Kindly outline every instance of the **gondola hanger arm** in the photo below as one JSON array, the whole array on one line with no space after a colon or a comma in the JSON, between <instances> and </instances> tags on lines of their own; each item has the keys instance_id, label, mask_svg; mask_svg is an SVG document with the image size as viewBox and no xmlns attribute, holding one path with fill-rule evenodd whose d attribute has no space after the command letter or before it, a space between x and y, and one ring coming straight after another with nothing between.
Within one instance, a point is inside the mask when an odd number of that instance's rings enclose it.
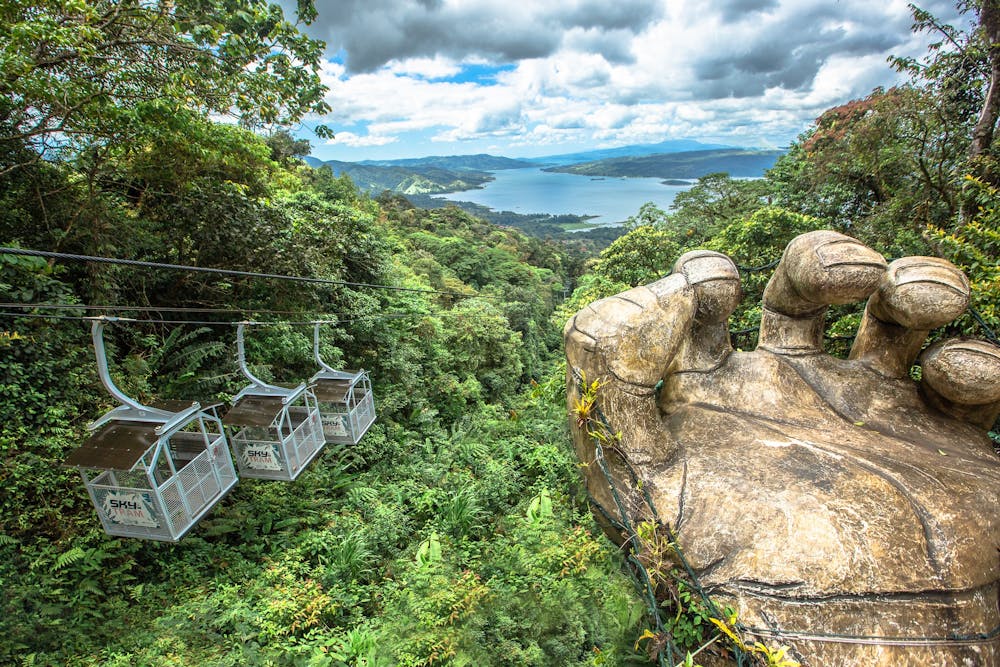
<instances>
[{"instance_id":1,"label":"gondola hanger arm","mask_svg":"<svg viewBox=\"0 0 1000 667\"><path fill-rule=\"evenodd\" d=\"M254 324L253 322L246 321L237 324L237 353L238 361L242 374L253 384L261 389L281 394L287 394L289 390L285 388L270 384L263 381L251 373L246 363L244 336L245 326Z\"/></svg>"}]
</instances>

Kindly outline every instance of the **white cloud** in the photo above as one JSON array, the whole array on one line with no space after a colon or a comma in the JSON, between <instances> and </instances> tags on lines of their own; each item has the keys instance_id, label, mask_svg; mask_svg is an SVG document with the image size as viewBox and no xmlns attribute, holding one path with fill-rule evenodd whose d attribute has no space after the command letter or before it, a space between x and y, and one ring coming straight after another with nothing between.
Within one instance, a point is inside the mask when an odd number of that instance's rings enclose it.
<instances>
[{"instance_id":1,"label":"white cloud","mask_svg":"<svg viewBox=\"0 0 1000 667\"><path fill-rule=\"evenodd\" d=\"M387 70L396 76L412 76L429 79L440 79L452 77L460 73L462 69L458 63L451 59L440 57L433 58L414 58L401 61L393 61L387 65Z\"/></svg>"},{"instance_id":2,"label":"white cloud","mask_svg":"<svg viewBox=\"0 0 1000 667\"><path fill-rule=\"evenodd\" d=\"M334 143L354 147L358 147L381 146L397 142L398 138L393 136L375 135L366 135L360 136L354 133L345 131L346 132L337 132L335 139L326 141L329 145Z\"/></svg>"},{"instance_id":3,"label":"white cloud","mask_svg":"<svg viewBox=\"0 0 1000 667\"><path fill-rule=\"evenodd\" d=\"M863 0L722 0L715 4L658 0L572 0L561 4L545 1L453 0L394 2L387 0L346 0L346 5L319 17L320 36L336 37L330 48L346 48L346 62L366 71L353 73L347 64L327 63L323 73L333 111L324 121L331 126L367 126L368 135L339 132L335 146L379 146L412 132L442 142L482 142L490 145L545 146L574 143L617 144L660 141L667 138L708 138L746 145L784 145L796 137L822 110L900 80L886 62L886 56L923 54L928 38L910 34L910 17L905 0L876 3ZM489 81L462 80L471 65L508 66ZM948 0L931 0L929 9L953 21L955 11Z\"/></svg>"}]
</instances>

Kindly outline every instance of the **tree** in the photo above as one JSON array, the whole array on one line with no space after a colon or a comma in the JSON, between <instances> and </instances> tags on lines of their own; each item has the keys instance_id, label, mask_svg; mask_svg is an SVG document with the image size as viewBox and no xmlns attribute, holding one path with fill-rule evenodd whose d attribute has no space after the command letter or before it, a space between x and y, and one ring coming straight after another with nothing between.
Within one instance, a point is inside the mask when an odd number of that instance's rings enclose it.
<instances>
[{"instance_id":1,"label":"tree","mask_svg":"<svg viewBox=\"0 0 1000 667\"><path fill-rule=\"evenodd\" d=\"M775 204L824 220L826 224L892 254L923 254L929 250L919 235L927 224L945 224L959 209L957 178L968 144L968 131L961 108L941 96L912 85L885 90L877 89L867 97L828 109L817 119L813 128L799 138L768 174L775 187Z\"/></svg>"},{"instance_id":2,"label":"tree","mask_svg":"<svg viewBox=\"0 0 1000 667\"><path fill-rule=\"evenodd\" d=\"M663 227L672 230L677 237L677 241L691 247L703 242L729 223L752 213L766 204L768 200L768 182L759 179L749 180L734 179L725 173L713 173L700 178L696 184L688 190L677 194L670 208L673 212L663 223Z\"/></svg>"},{"instance_id":3,"label":"tree","mask_svg":"<svg viewBox=\"0 0 1000 667\"><path fill-rule=\"evenodd\" d=\"M594 268L595 272L613 281L635 286L652 282L670 273L673 263L682 252L672 233L645 224L633 230L615 241L601 253L600 258Z\"/></svg>"},{"instance_id":4,"label":"tree","mask_svg":"<svg viewBox=\"0 0 1000 667\"><path fill-rule=\"evenodd\" d=\"M749 341L753 341L757 334L756 329L760 322L761 312L761 299L766 285L772 274L774 264L781 256L788 242L800 234L823 228L824 224L818 219L769 205L758 210L748 217L731 222L705 244L706 248L729 255L741 269L744 297L740 305L730 318L730 328L740 332L748 329Z\"/></svg>"},{"instance_id":5,"label":"tree","mask_svg":"<svg viewBox=\"0 0 1000 667\"><path fill-rule=\"evenodd\" d=\"M302 158L309 155L311 148L310 142L306 139L297 139L286 129L280 128L266 137L266 143L271 151L271 160L286 164L290 161L296 158Z\"/></svg>"},{"instance_id":6,"label":"tree","mask_svg":"<svg viewBox=\"0 0 1000 667\"><path fill-rule=\"evenodd\" d=\"M931 13L912 4L910 8L914 18L913 32L928 32L939 36L940 40L931 44L929 53L921 60L910 58L894 58L893 62L897 69L909 73L913 82L946 94L953 105L974 106L975 120L968 148L968 159L973 161L989 152L1000 110L1000 4L995 0L958 0L955 5L962 15L975 11L977 22L967 31L943 23Z\"/></svg>"},{"instance_id":7,"label":"tree","mask_svg":"<svg viewBox=\"0 0 1000 667\"><path fill-rule=\"evenodd\" d=\"M300 33L295 25L286 20L280 7L265 0L246 0L237 4L228 0L47 0L27 4L16 0L0 0L0 92L0 144L31 147L20 159L72 155L85 148L126 142L142 128L141 111L151 103L200 112L235 116L246 126L294 122L306 113L328 110L318 72L323 44ZM312 0L298 0L299 21L309 21L316 16ZM18 162L0 164L0 173L17 167Z\"/></svg>"},{"instance_id":8,"label":"tree","mask_svg":"<svg viewBox=\"0 0 1000 667\"><path fill-rule=\"evenodd\" d=\"M968 157L973 160L989 151L992 145L994 132L1000 110L1000 4L995 0L983 0L979 13L979 20L982 37L988 46L987 51L990 70L988 89L974 129Z\"/></svg>"},{"instance_id":9,"label":"tree","mask_svg":"<svg viewBox=\"0 0 1000 667\"><path fill-rule=\"evenodd\" d=\"M643 226L658 227L663 227L668 220L669 214L658 206L653 202L647 202L642 204L639 211L636 215L628 217L621 226L628 232Z\"/></svg>"},{"instance_id":10,"label":"tree","mask_svg":"<svg viewBox=\"0 0 1000 667\"><path fill-rule=\"evenodd\" d=\"M996 261L1000 254L1000 189L974 177L968 176L968 185L975 206L969 207L974 211L964 224L955 230L948 230L938 227L928 227L926 234L938 254L951 261L964 271L970 280L971 292L971 306L991 329L994 337L1000 332L1000 264ZM983 335L972 318L966 315L960 322L966 334Z\"/></svg>"},{"instance_id":11,"label":"tree","mask_svg":"<svg viewBox=\"0 0 1000 667\"><path fill-rule=\"evenodd\" d=\"M932 45L931 52L922 62L900 61L913 80L955 109L967 132L965 160L955 169L955 189L959 192L960 210L949 220L931 222L923 232L934 252L954 262L968 275L972 289L971 304L992 332L981 330L969 315L958 321L966 333L991 336L996 343L996 332L1000 325L1000 312L996 306L1000 295L1000 273L997 268L997 252L1000 247L1000 165L998 161L996 127L1000 114L1000 4L995 0L961 0L957 6L964 13L975 11L976 23L968 30L963 31L942 23L929 13L913 7L914 29L936 33L941 41Z\"/></svg>"},{"instance_id":12,"label":"tree","mask_svg":"<svg viewBox=\"0 0 1000 667\"><path fill-rule=\"evenodd\" d=\"M974 13L976 21L968 29L945 24L928 12L911 5L914 32L926 32L939 37L921 58L892 58L894 68L909 75L909 83L889 90L876 89L869 96L826 110L768 174L776 186L775 204L820 218L890 255L925 254L931 250L923 236L925 227L950 228L970 216L972 203L963 178L968 171L993 182L989 151L996 114L991 69L995 43L996 1L978 2L960 0L956 4L961 14Z\"/></svg>"}]
</instances>

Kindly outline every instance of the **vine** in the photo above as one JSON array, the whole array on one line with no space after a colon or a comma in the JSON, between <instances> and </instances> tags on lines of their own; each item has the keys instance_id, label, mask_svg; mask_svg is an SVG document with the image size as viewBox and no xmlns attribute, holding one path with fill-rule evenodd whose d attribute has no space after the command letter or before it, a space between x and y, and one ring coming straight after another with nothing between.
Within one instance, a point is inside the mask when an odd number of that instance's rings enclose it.
<instances>
[{"instance_id":1,"label":"vine","mask_svg":"<svg viewBox=\"0 0 1000 667\"><path fill-rule=\"evenodd\" d=\"M733 657L738 665L759 665L769 667L800 667L800 663L788 657L788 646L772 648L758 641L752 643L745 640L736 612L729 608L722 610L709 598L683 554L674 532L656 516L655 508L638 475L629 466L629 472L642 495L653 519L632 524L604 458L604 448L621 441L622 434L614 430L600 408L598 401L600 390L607 383L596 379L588 381L585 371L574 369L579 396L574 399L572 410L577 426L587 434L594 447L594 457L608 483L617 511L617 518L591 496L590 501L622 534L629 569L645 601L655 629L646 629L635 642L636 651L642 645L650 659L663 667L701 667L693 660L704 652Z\"/></svg>"}]
</instances>

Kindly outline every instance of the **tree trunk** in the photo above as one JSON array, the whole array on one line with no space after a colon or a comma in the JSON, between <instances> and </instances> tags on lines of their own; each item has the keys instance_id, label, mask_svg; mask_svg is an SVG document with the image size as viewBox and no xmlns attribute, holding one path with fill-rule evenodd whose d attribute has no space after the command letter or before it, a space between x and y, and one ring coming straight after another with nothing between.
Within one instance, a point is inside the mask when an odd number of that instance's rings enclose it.
<instances>
[{"instance_id":1,"label":"tree trunk","mask_svg":"<svg viewBox=\"0 0 1000 667\"><path fill-rule=\"evenodd\" d=\"M983 0L980 16L980 25L989 44L988 56L991 68L990 83L985 100L974 129L968 155L969 159L973 160L989 151L993 138L995 126L1000 112L1000 0Z\"/></svg>"}]
</instances>

